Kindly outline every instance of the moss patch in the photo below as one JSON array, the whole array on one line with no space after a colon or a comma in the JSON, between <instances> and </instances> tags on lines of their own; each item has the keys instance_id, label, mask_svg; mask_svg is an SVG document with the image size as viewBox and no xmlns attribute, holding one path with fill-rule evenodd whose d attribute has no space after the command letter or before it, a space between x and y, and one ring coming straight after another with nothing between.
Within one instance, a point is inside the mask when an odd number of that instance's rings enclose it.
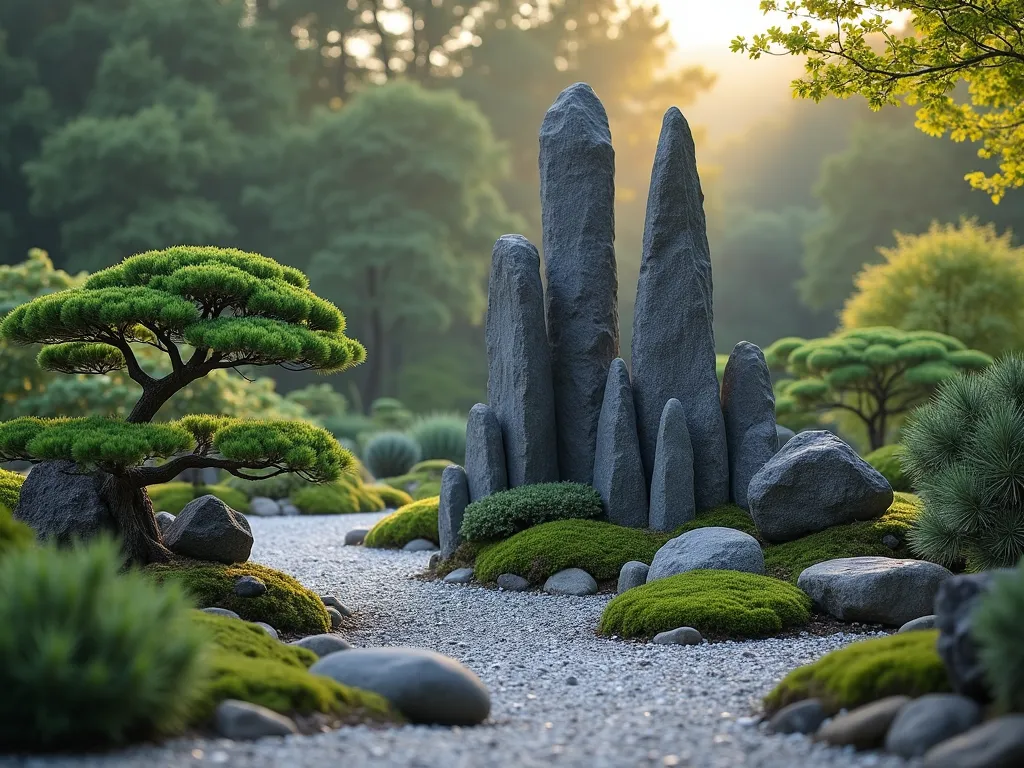
<instances>
[{"instance_id":1,"label":"moss patch","mask_svg":"<svg viewBox=\"0 0 1024 768\"><path fill-rule=\"evenodd\" d=\"M181 584L193 597L200 607L218 607L233 611L247 621L266 623L283 633L314 634L330 631L330 621L325 607L319 597L290 576L262 565L251 563L228 565L204 562L180 560L169 564L152 564L145 569L159 580L172 579ZM234 585L238 578L246 575L255 576L267 585L267 593L257 597L240 597L234 594Z\"/></svg>"},{"instance_id":2,"label":"moss patch","mask_svg":"<svg viewBox=\"0 0 1024 768\"><path fill-rule=\"evenodd\" d=\"M503 573L514 573L527 579L532 583L540 583L553 574L567 568L581 568L599 580L616 579L622 566L633 559L650 564L655 552L666 542L667 536L593 520L563 520L540 524L495 544L486 545L479 553L476 560L476 576L480 581L491 582Z\"/></svg>"},{"instance_id":3,"label":"moss patch","mask_svg":"<svg viewBox=\"0 0 1024 768\"><path fill-rule=\"evenodd\" d=\"M357 478L347 479L321 485L311 484L293 493L290 498L293 504L304 514L347 514L382 511L387 507L381 496L371 490L369 486L362 485Z\"/></svg>"},{"instance_id":4,"label":"moss patch","mask_svg":"<svg viewBox=\"0 0 1024 768\"><path fill-rule=\"evenodd\" d=\"M165 511L177 516L187 504L195 499L208 494L216 496L228 506L237 511L244 513L249 512L249 501L247 496L242 492L226 485L196 486L189 483L176 481L147 487L147 491L152 502L154 511Z\"/></svg>"},{"instance_id":5,"label":"moss patch","mask_svg":"<svg viewBox=\"0 0 1024 768\"><path fill-rule=\"evenodd\" d=\"M733 504L726 504L711 510L706 511L697 515L694 520L681 526L673 532L670 538L676 537L691 530L707 527L724 527L739 530L757 538L759 535L749 514L741 508Z\"/></svg>"},{"instance_id":6,"label":"moss patch","mask_svg":"<svg viewBox=\"0 0 1024 768\"><path fill-rule=\"evenodd\" d=\"M412 496L406 492L387 485L368 485L368 490L381 498L387 508L397 509L413 502L414 500Z\"/></svg>"},{"instance_id":7,"label":"moss patch","mask_svg":"<svg viewBox=\"0 0 1024 768\"><path fill-rule=\"evenodd\" d=\"M444 468L452 463L443 459L436 459L421 462L415 465L404 475L381 479L377 483L386 485L409 494L413 500L427 499L440 494L440 483Z\"/></svg>"},{"instance_id":8,"label":"moss patch","mask_svg":"<svg viewBox=\"0 0 1024 768\"><path fill-rule=\"evenodd\" d=\"M308 669L318 658L312 652L273 640L261 627L232 619L215 616L196 611L195 620L209 635L213 645L209 676L192 711L192 722L198 724L209 719L220 701L230 698L255 703L283 714L305 714L317 712L376 720L397 720L386 701L375 694L341 685L329 678L309 674Z\"/></svg>"},{"instance_id":9,"label":"moss patch","mask_svg":"<svg viewBox=\"0 0 1024 768\"><path fill-rule=\"evenodd\" d=\"M915 557L906 545L907 533L920 511L921 502L918 497L898 492L890 509L881 517L874 520L833 527L790 542L765 547L765 562L767 572L771 575L795 584L801 572L812 565L832 559L865 556L901 557L908 558ZM894 535L901 543L895 551L881 542L886 535Z\"/></svg>"},{"instance_id":10,"label":"moss patch","mask_svg":"<svg viewBox=\"0 0 1024 768\"><path fill-rule=\"evenodd\" d=\"M654 581L630 590L614 598L605 609L599 627L600 634L628 637L647 637L682 626L690 626L709 637L763 637L776 634L785 629L806 624L810 621L810 599L800 590L785 582L764 576L725 570L697 570Z\"/></svg>"},{"instance_id":11,"label":"moss patch","mask_svg":"<svg viewBox=\"0 0 1024 768\"><path fill-rule=\"evenodd\" d=\"M0 469L0 506L4 506L9 510L13 510L17 505L20 495L21 488L25 481L25 476L18 473L6 470Z\"/></svg>"},{"instance_id":12,"label":"moss patch","mask_svg":"<svg viewBox=\"0 0 1024 768\"><path fill-rule=\"evenodd\" d=\"M912 488L910 478L904 473L900 459L904 449L901 444L892 444L875 450L864 456L864 460L881 474L883 475L895 492L910 492Z\"/></svg>"},{"instance_id":13,"label":"moss patch","mask_svg":"<svg viewBox=\"0 0 1024 768\"><path fill-rule=\"evenodd\" d=\"M404 506L381 520L369 531L364 541L365 546L375 548L400 548L412 540L420 538L439 543L438 522L438 514L439 496L420 500Z\"/></svg>"},{"instance_id":14,"label":"moss patch","mask_svg":"<svg viewBox=\"0 0 1024 768\"><path fill-rule=\"evenodd\" d=\"M810 698L820 698L830 714L842 708L852 708L892 695L920 696L927 693L948 692L950 688L946 670L936 650L938 630L926 630L859 641L830 653L813 663L798 668L789 673L765 699L765 705L769 712L775 712L790 703Z\"/></svg>"}]
</instances>

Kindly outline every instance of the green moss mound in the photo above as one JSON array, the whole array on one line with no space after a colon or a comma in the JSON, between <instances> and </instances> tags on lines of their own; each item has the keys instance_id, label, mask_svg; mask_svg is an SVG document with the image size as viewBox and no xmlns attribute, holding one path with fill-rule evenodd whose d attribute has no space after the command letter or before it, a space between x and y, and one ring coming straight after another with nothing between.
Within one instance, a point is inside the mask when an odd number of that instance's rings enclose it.
<instances>
[{"instance_id":1,"label":"green moss mound","mask_svg":"<svg viewBox=\"0 0 1024 768\"><path fill-rule=\"evenodd\" d=\"M210 638L213 646L210 674L201 689L201 696L191 711L192 722L198 724L209 719L220 701L230 699L248 701L287 715L317 712L375 720L396 720L386 701L375 694L341 685L329 678L309 674L308 669L318 658L312 652L274 640L261 627L233 619L215 616L196 611L194 620Z\"/></svg>"},{"instance_id":2,"label":"green moss mound","mask_svg":"<svg viewBox=\"0 0 1024 768\"><path fill-rule=\"evenodd\" d=\"M920 512L922 503L918 497L909 494L897 493L888 512L878 519L834 527L782 544L765 547L765 559L766 571L773 576L795 584L801 572L808 567L831 559L866 556L901 557L909 558L914 557L906 543L909 531ZM900 547L894 550L885 545L882 540L887 535L894 535L900 542Z\"/></svg>"},{"instance_id":3,"label":"green moss mound","mask_svg":"<svg viewBox=\"0 0 1024 768\"><path fill-rule=\"evenodd\" d=\"M801 591L790 584L770 577L725 570L697 570L654 581L627 591L613 599L606 607L599 625L600 634L627 637L647 637L682 626L694 627L707 637L729 637L742 638L771 636L785 629L805 625L810 621L810 599Z\"/></svg>"},{"instance_id":4,"label":"green moss mound","mask_svg":"<svg viewBox=\"0 0 1024 768\"><path fill-rule=\"evenodd\" d=\"M165 511L177 516L186 505L195 499L205 495L214 495L234 510L244 513L249 512L249 498L242 492L229 486L220 484L205 486L196 486L190 483L174 481L167 483L150 486L147 490L155 511Z\"/></svg>"},{"instance_id":5,"label":"green moss mound","mask_svg":"<svg viewBox=\"0 0 1024 768\"><path fill-rule=\"evenodd\" d=\"M910 478L903 470L900 459L904 451L903 445L893 444L875 450L864 456L864 460L885 477L895 492L908 492L912 491Z\"/></svg>"},{"instance_id":6,"label":"green moss mound","mask_svg":"<svg viewBox=\"0 0 1024 768\"><path fill-rule=\"evenodd\" d=\"M228 565L194 561L178 561L168 564L151 564L145 570L160 581L172 580L182 585L200 607L218 607L233 611L247 621L266 623L283 633L292 633L305 635L323 633L330 630L330 621L325 607L319 597L288 575L259 564L247 563ZM267 593L257 597L240 597L234 594L234 586L239 577L246 575L253 576L263 581L267 587Z\"/></svg>"},{"instance_id":7,"label":"green moss mound","mask_svg":"<svg viewBox=\"0 0 1024 768\"><path fill-rule=\"evenodd\" d=\"M406 492L387 485L373 485L368 487L368 490L380 497L387 508L397 509L413 502L414 500L412 496Z\"/></svg>"},{"instance_id":8,"label":"green moss mound","mask_svg":"<svg viewBox=\"0 0 1024 768\"><path fill-rule=\"evenodd\" d=\"M938 630L926 630L863 640L829 653L813 663L798 668L789 673L765 699L765 705L769 712L774 712L793 702L811 698L819 698L830 713L843 708L852 708L892 695L920 696L928 693L947 692L950 688L946 670L936 650Z\"/></svg>"},{"instance_id":9,"label":"green moss mound","mask_svg":"<svg viewBox=\"0 0 1024 768\"><path fill-rule=\"evenodd\" d=\"M26 477L18 473L6 470L0 469L0 504L12 511L16 506L20 496L21 487L25 481Z\"/></svg>"},{"instance_id":10,"label":"green moss mound","mask_svg":"<svg viewBox=\"0 0 1024 768\"><path fill-rule=\"evenodd\" d=\"M387 507L382 497L360 482L358 478L348 478L331 483L320 485L311 484L291 494L291 502L304 514L349 514L382 511Z\"/></svg>"},{"instance_id":11,"label":"green moss mound","mask_svg":"<svg viewBox=\"0 0 1024 768\"><path fill-rule=\"evenodd\" d=\"M453 465L454 461L442 458L440 459L428 459L417 463L410 469L410 474L418 474L427 475L430 479L439 481L446 467Z\"/></svg>"},{"instance_id":12,"label":"green moss mound","mask_svg":"<svg viewBox=\"0 0 1024 768\"><path fill-rule=\"evenodd\" d=\"M695 519L681 526L673 532L671 537L666 537L666 539L678 536L691 530L707 527L724 527L739 530L757 538L759 535L751 517L745 510L733 504L727 504L696 515Z\"/></svg>"},{"instance_id":13,"label":"green moss mound","mask_svg":"<svg viewBox=\"0 0 1024 768\"><path fill-rule=\"evenodd\" d=\"M603 505L600 496L594 488L579 483L562 482L526 485L493 494L470 504L466 509L460 532L466 541L494 541L507 538L518 532L540 524L557 520L576 519L597 519L604 515Z\"/></svg>"},{"instance_id":14,"label":"green moss mound","mask_svg":"<svg viewBox=\"0 0 1024 768\"><path fill-rule=\"evenodd\" d=\"M440 498L436 497L419 500L404 506L381 520L369 531L364 541L365 546L373 548L400 548L412 540L422 538L439 544L438 521L438 509Z\"/></svg>"},{"instance_id":15,"label":"green moss mound","mask_svg":"<svg viewBox=\"0 0 1024 768\"><path fill-rule=\"evenodd\" d=\"M443 459L434 459L417 463L405 474L379 480L378 482L409 494L413 500L427 499L440 494L440 483L444 468L450 466L453 462Z\"/></svg>"},{"instance_id":16,"label":"green moss mound","mask_svg":"<svg viewBox=\"0 0 1024 768\"><path fill-rule=\"evenodd\" d=\"M599 580L615 579L625 563L634 560L649 564L655 553L666 541L666 536L595 520L564 520L544 523L520 532L499 543L488 545L481 550L476 559L476 578L486 582L494 581L503 573L514 573L527 579L532 583L540 583L556 572L569 568L582 568Z\"/></svg>"}]
</instances>

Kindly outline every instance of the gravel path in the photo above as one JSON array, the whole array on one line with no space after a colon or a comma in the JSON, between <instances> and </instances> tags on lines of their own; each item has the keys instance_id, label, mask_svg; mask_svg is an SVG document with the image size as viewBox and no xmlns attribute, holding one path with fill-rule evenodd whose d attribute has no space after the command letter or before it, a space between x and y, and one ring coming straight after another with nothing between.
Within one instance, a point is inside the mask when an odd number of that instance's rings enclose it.
<instances>
[{"instance_id":1,"label":"gravel path","mask_svg":"<svg viewBox=\"0 0 1024 768\"><path fill-rule=\"evenodd\" d=\"M315 591L334 593L355 613L344 633L356 646L402 645L427 647L461 660L484 680L492 694L492 724L470 729L411 727L383 730L355 727L319 735L236 744L229 741L179 742L124 751L104 757L12 761L18 766L99 766L106 768L158 768L211 763L259 768L326 767L451 768L518 767L627 768L654 766L786 768L908 765L894 758L819 747L800 737L766 736L749 717L761 698L784 673L856 638L842 635L683 647L630 644L598 638L593 634L607 597L579 598L507 593L412 579L425 568L429 555L368 550L341 545L347 529L372 525L380 514L324 518L256 518L251 521L256 542L252 559L290 573Z\"/></svg>"}]
</instances>

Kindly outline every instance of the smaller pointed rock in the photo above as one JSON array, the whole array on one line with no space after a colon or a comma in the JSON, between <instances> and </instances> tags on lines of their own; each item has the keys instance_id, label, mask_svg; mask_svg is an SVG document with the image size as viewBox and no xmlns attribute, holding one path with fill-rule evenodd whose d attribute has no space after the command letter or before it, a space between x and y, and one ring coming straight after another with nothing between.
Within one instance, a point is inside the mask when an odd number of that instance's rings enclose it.
<instances>
[{"instance_id":1,"label":"smaller pointed rock","mask_svg":"<svg viewBox=\"0 0 1024 768\"><path fill-rule=\"evenodd\" d=\"M658 432L651 490L649 517L649 528L659 531L670 531L695 518L693 455L685 412L679 400L671 398L664 406Z\"/></svg>"},{"instance_id":2,"label":"smaller pointed rock","mask_svg":"<svg viewBox=\"0 0 1024 768\"><path fill-rule=\"evenodd\" d=\"M730 493L733 503L749 511L748 488L751 478L776 454L779 438L776 429L774 395L770 373L762 352L757 346L743 340L734 347L725 369L721 394L729 461Z\"/></svg>"},{"instance_id":3,"label":"smaller pointed rock","mask_svg":"<svg viewBox=\"0 0 1024 768\"><path fill-rule=\"evenodd\" d=\"M487 405L478 403L470 410L467 423L466 450L466 463L465 468L468 484L470 501L476 501L508 488L508 477L500 424L493 410Z\"/></svg>"},{"instance_id":4,"label":"smaller pointed rock","mask_svg":"<svg viewBox=\"0 0 1024 768\"><path fill-rule=\"evenodd\" d=\"M648 525L648 504L645 478L639 449L632 389L626 364L620 357L612 361L608 376L597 431L597 442L593 476L593 482L604 503L609 522L626 527L642 528Z\"/></svg>"},{"instance_id":5,"label":"smaller pointed rock","mask_svg":"<svg viewBox=\"0 0 1024 768\"><path fill-rule=\"evenodd\" d=\"M469 490L466 472L463 467L455 465L446 466L442 474L438 521L438 529L440 541L440 553L443 560L452 556L461 542L459 534L465 510L469 503Z\"/></svg>"}]
</instances>

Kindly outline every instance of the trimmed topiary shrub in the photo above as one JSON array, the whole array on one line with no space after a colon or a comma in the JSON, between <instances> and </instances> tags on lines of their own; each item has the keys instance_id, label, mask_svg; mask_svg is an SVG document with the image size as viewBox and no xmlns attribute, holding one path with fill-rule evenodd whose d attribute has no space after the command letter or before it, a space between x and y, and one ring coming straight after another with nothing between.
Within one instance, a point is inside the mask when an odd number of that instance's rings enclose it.
<instances>
[{"instance_id":1,"label":"trimmed topiary shrub","mask_svg":"<svg viewBox=\"0 0 1024 768\"><path fill-rule=\"evenodd\" d=\"M918 497L903 493L897 493L888 511L878 519L832 527L796 540L764 548L766 570L771 575L795 584L802 571L812 565L838 558L873 556L908 558L914 557L906 543L913 524L921 513L922 505ZM901 544L895 549L889 548L882 540L888 535L894 536Z\"/></svg>"},{"instance_id":2,"label":"trimmed topiary shrub","mask_svg":"<svg viewBox=\"0 0 1024 768\"><path fill-rule=\"evenodd\" d=\"M167 564L153 564L144 569L159 582L174 582L180 584L193 598L199 607L217 607L233 611L247 621L266 623L283 633L292 633L305 635L323 633L330 630L330 621L324 605L318 596L290 576L265 566L253 563L227 565L192 561L177 561ZM234 594L234 585L239 578L248 575L258 578L266 584L267 592L259 597L240 597Z\"/></svg>"},{"instance_id":3,"label":"trimmed topiary shrub","mask_svg":"<svg viewBox=\"0 0 1024 768\"><path fill-rule=\"evenodd\" d=\"M379 521L366 535L363 545L373 548L400 548L412 540L422 538L439 544L438 515L439 497L435 497L419 500L404 506Z\"/></svg>"},{"instance_id":4,"label":"trimmed topiary shrub","mask_svg":"<svg viewBox=\"0 0 1024 768\"><path fill-rule=\"evenodd\" d=\"M18 473L6 470L0 469L0 505L12 510L15 508L19 500L21 487L25 480L25 476Z\"/></svg>"},{"instance_id":5,"label":"trimmed topiary shrub","mask_svg":"<svg viewBox=\"0 0 1024 768\"><path fill-rule=\"evenodd\" d=\"M498 543L485 546L476 557L476 579L485 582L495 581L501 573L514 573L527 579L532 583L540 583L556 572L569 568L581 568L598 580L616 579L623 564L630 561L641 561L649 564L655 553L668 540L665 535L616 525L602 521L574 519L549 522L528 528Z\"/></svg>"},{"instance_id":6,"label":"trimmed topiary shrub","mask_svg":"<svg viewBox=\"0 0 1024 768\"><path fill-rule=\"evenodd\" d=\"M291 502L304 514L347 514L382 511L386 508L384 500L367 486L358 483L358 479L344 482L340 481L322 485L311 484L292 494Z\"/></svg>"},{"instance_id":7,"label":"trimmed topiary shrub","mask_svg":"<svg viewBox=\"0 0 1024 768\"><path fill-rule=\"evenodd\" d=\"M244 513L249 512L249 501L247 496L242 492L226 485L196 486L190 483L176 481L152 486L147 489L155 511L165 511L177 516L187 504L195 499L208 494L216 496L228 506L237 511Z\"/></svg>"},{"instance_id":8,"label":"trimmed topiary shrub","mask_svg":"<svg viewBox=\"0 0 1024 768\"><path fill-rule=\"evenodd\" d=\"M375 694L341 685L327 677L309 674L308 669L318 658L310 651L276 641L257 625L196 611L193 615L194 622L210 640L214 650L211 660L211 671L191 712L191 723L200 724L209 719L220 701L228 698L251 702L288 715L318 712L340 715L349 715L371 720L397 720L385 700Z\"/></svg>"},{"instance_id":9,"label":"trimmed topiary shrub","mask_svg":"<svg viewBox=\"0 0 1024 768\"><path fill-rule=\"evenodd\" d=\"M833 713L843 708L854 708L888 696L901 695L916 697L929 693L949 692L950 688L946 669L936 650L938 630L923 630L863 640L833 651L814 662L791 671L764 700L767 710L772 713L793 702L811 698L820 699L828 712Z\"/></svg>"},{"instance_id":10,"label":"trimmed topiary shrub","mask_svg":"<svg viewBox=\"0 0 1024 768\"><path fill-rule=\"evenodd\" d=\"M600 496L593 487L570 482L527 485L496 493L472 503L466 509L460 532L466 541L490 541L504 539L533 526L557 520L576 519L594 519L602 517L604 513Z\"/></svg>"},{"instance_id":11,"label":"trimmed topiary shrub","mask_svg":"<svg viewBox=\"0 0 1024 768\"><path fill-rule=\"evenodd\" d=\"M959 376L943 384L933 401L913 412L904 431L903 465L926 504L910 533L911 548L924 558L952 567L964 563L973 571L1015 566L1024 554L1024 418L1024 356L1014 352L995 363L984 373L972 376Z\"/></svg>"},{"instance_id":12,"label":"trimmed topiary shrub","mask_svg":"<svg viewBox=\"0 0 1024 768\"><path fill-rule=\"evenodd\" d=\"M420 459L420 447L411 437L399 432L384 432L373 436L366 444L362 455L367 468L375 478L405 475Z\"/></svg>"},{"instance_id":13,"label":"trimmed topiary shrub","mask_svg":"<svg viewBox=\"0 0 1024 768\"><path fill-rule=\"evenodd\" d=\"M396 509L400 508L414 501L413 497L405 491L394 488L388 485L379 484L370 486L369 485L368 490L380 497L383 501L387 508Z\"/></svg>"},{"instance_id":14,"label":"trimmed topiary shrub","mask_svg":"<svg viewBox=\"0 0 1024 768\"><path fill-rule=\"evenodd\" d=\"M607 606L601 618L599 629L600 634L627 637L647 637L683 626L693 627L706 636L742 638L772 636L785 629L809 623L811 602L803 592L790 584L770 577L725 570L696 570L657 580L629 590L614 598Z\"/></svg>"},{"instance_id":15,"label":"trimmed topiary shrub","mask_svg":"<svg viewBox=\"0 0 1024 768\"><path fill-rule=\"evenodd\" d=\"M901 459L904 449L899 443L885 446L869 453L863 459L886 478L894 492L912 492L911 481L902 468Z\"/></svg>"},{"instance_id":16,"label":"trimmed topiary shrub","mask_svg":"<svg viewBox=\"0 0 1024 768\"><path fill-rule=\"evenodd\" d=\"M277 500L290 497L296 491L314 485L297 474L286 473L271 477L249 480L235 477L231 477L224 483L229 487L243 493L249 499L259 496Z\"/></svg>"},{"instance_id":17,"label":"trimmed topiary shrub","mask_svg":"<svg viewBox=\"0 0 1024 768\"><path fill-rule=\"evenodd\" d=\"M202 676L205 637L191 621L192 607L182 590L173 586L160 587L137 572L118 573L122 560L117 543L100 539L89 546L61 550L48 546L7 553L0 561L0 729L0 742L6 751L72 749L107 747L175 732L186 724Z\"/></svg>"},{"instance_id":18,"label":"trimmed topiary shrub","mask_svg":"<svg viewBox=\"0 0 1024 768\"><path fill-rule=\"evenodd\" d=\"M980 659L984 667L988 686L1000 708L1006 711L1024 712L1024 656L1021 645L1024 634L1024 559L1013 572L996 574L991 588L983 597L973 613L971 635L978 646Z\"/></svg>"},{"instance_id":19,"label":"trimmed topiary shrub","mask_svg":"<svg viewBox=\"0 0 1024 768\"><path fill-rule=\"evenodd\" d=\"M414 439L420 447L422 460L447 460L460 465L465 464L467 419L457 415L437 414L417 419L408 431L408 435Z\"/></svg>"}]
</instances>

